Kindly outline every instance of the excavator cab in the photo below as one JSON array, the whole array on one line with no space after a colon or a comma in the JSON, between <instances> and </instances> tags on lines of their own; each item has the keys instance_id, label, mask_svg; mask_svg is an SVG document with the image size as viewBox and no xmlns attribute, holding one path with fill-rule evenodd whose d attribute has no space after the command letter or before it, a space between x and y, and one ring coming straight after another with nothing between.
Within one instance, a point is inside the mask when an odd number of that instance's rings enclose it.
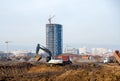
<instances>
[{"instance_id":1,"label":"excavator cab","mask_svg":"<svg viewBox=\"0 0 120 81\"><path fill-rule=\"evenodd\" d=\"M51 57L49 56L46 57L46 62L49 62L51 59Z\"/></svg>"}]
</instances>

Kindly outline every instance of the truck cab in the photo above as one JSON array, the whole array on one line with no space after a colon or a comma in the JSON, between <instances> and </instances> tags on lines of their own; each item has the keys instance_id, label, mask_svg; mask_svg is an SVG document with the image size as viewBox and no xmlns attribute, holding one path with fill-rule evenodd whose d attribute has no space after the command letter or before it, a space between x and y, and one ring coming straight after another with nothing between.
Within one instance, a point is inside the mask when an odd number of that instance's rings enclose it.
<instances>
[{"instance_id":1,"label":"truck cab","mask_svg":"<svg viewBox=\"0 0 120 81\"><path fill-rule=\"evenodd\" d=\"M104 57L103 63L109 63L110 62L110 58L106 57L105 59Z\"/></svg>"}]
</instances>

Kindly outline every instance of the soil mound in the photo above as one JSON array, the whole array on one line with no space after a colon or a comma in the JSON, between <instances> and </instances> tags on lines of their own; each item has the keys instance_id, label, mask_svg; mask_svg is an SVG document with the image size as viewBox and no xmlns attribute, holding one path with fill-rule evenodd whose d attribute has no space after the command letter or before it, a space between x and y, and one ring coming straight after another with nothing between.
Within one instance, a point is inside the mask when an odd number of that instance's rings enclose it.
<instances>
[{"instance_id":1,"label":"soil mound","mask_svg":"<svg viewBox=\"0 0 120 81\"><path fill-rule=\"evenodd\" d=\"M35 65L28 63L23 62L23 63L4 64L0 64L0 81L120 81L120 66L115 64L104 64L100 65L95 63L84 63L74 64L62 66L58 65L54 66L51 67L46 65L47 64L40 64L42 63Z\"/></svg>"}]
</instances>

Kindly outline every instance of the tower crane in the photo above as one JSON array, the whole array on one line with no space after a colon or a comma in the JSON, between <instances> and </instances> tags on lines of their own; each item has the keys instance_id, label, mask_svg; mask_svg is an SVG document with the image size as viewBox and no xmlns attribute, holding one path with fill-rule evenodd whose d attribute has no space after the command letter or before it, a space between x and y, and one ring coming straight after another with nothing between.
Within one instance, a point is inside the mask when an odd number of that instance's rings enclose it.
<instances>
[{"instance_id":1,"label":"tower crane","mask_svg":"<svg viewBox=\"0 0 120 81\"><path fill-rule=\"evenodd\" d=\"M6 45L6 49L7 57L8 58L9 51L8 50L8 43L12 42L10 41L5 41Z\"/></svg>"},{"instance_id":2,"label":"tower crane","mask_svg":"<svg viewBox=\"0 0 120 81\"><path fill-rule=\"evenodd\" d=\"M49 20L48 18L49 24L51 24L51 19L52 19L56 16L54 14L52 17L50 16Z\"/></svg>"}]
</instances>

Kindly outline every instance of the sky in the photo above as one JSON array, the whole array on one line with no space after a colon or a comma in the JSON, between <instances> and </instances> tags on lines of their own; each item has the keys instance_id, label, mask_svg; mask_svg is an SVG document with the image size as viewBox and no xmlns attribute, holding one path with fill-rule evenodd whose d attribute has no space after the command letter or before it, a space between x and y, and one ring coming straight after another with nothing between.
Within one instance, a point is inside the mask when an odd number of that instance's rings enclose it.
<instances>
[{"instance_id":1,"label":"sky","mask_svg":"<svg viewBox=\"0 0 120 81\"><path fill-rule=\"evenodd\" d=\"M48 22L48 18L51 16L55 15L56 16L52 19L52 23L56 23L64 25L63 26L63 46L65 47L69 46L74 47L90 46L92 47L99 46L104 47L104 46L112 48L112 46L116 47L118 50L120 47L120 0L0 0L0 50L2 50L6 49L6 46L5 41L11 41L7 44L9 44L9 49L34 49L37 44L38 43L39 43L45 46L46 44L46 28L45 26Z\"/></svg>"}]
</instances>

